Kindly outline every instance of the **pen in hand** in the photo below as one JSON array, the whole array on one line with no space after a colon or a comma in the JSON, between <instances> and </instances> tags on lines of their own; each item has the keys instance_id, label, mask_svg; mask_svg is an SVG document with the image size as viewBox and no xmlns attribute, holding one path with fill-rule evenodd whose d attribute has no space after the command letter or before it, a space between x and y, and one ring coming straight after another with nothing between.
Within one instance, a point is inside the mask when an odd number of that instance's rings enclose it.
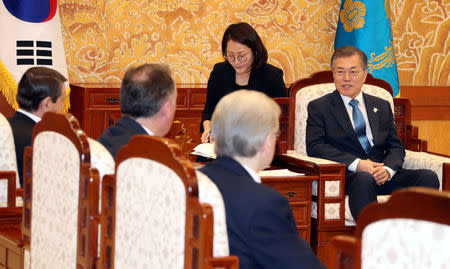
<instances>
[{"instance_id":1,"label":"pen in hand","mask_svg":"<svg viewBox=\"0 0 450 269\"><path fill-rule=\"evenodd\" d=\"M212 132L211 129L206 136L205 139L206 144L207 143L211 141L209 139Z\"/></svg>"}]
</instances>

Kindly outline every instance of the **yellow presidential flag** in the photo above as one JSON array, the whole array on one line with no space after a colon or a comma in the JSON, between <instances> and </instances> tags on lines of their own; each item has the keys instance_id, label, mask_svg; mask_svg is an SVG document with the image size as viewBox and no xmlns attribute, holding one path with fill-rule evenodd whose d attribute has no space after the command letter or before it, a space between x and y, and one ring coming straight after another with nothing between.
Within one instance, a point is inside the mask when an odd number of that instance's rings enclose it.
<instances>
[{"instance_id":1,"label":"yellow presidential flag","mask_svg":"<svg viewBox=\"0 0 450 269\"><path fill-rule=\"evenodd\" d=\"M43 66L57 70L68 79L67 65L66 63L61 28L60 17L56 0L2 0L0 3L0 36L3 38L0 46L0 90L8 102L15 109L19 108L16 99L17 89L17 85L24 72L31 67L36 66ZM69 88L67 83L67 95L64 110L67 111L69 107Z\"/></svg>"}]
</instances>

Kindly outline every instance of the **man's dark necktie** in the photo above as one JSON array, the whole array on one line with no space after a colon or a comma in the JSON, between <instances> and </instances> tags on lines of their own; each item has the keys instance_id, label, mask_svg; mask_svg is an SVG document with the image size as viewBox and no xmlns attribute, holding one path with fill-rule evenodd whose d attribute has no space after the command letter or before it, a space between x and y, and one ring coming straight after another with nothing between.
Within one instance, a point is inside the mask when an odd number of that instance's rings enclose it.
<instances>
[{"instance_id":1,"label":"man's dark necktie","mask_svg":"<svg viewBox=\"0 0 450 269\"><path fill-rule=\"evenodd\" d=\"M359 101L355 99L352 99L349 103L349 105L353 107L352 115L356 133L359 141L366 153L368 152L371 147L368 139L366 133L366 126L364 118L361 111L358 107Z\"/></svg>"}]
</instances>

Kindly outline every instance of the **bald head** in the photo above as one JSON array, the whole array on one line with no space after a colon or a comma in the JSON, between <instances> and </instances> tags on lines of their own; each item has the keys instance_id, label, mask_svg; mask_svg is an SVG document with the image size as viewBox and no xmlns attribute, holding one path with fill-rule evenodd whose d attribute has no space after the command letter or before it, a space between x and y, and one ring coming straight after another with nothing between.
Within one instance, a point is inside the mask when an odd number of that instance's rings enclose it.
<instances>
[{"instance_id":1,"label":"bald head","mask_svg":"<svg viewBox=\"0 0 450 269\"><path fill-rule=\"evenodd\" d=\"M145 64L138 67L134 67L127 70L123 79L120 92L121 100L121 112L134 118L145 117L151 117L157 113L165 102L166 101L175 94L175 84L167 65L161 64Z\"/></svg>"}]
</instances>

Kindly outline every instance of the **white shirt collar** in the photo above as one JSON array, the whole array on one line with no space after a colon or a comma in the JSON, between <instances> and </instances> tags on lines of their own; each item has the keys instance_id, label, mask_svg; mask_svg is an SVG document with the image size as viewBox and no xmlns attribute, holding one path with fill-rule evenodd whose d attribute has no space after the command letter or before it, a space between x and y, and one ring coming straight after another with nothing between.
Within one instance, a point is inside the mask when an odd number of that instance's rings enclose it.
<instances>
[{"instance_id":1,"label":"white shirt collar","mask_svg":"<svg viewBox=\"0 0 450 269\"><path fill-rule=\"evenodd\" d=\"M37 123L42 120L41 119L41 118L37 116L36 115L24 110L19 108L18 110L17 108L17 112L19 112L27 116Z\"/></svg>"},{"instance_id":2,"label":"white shirt collar","mask_svg":"<svg viewBox=\"0 0 450 269\"><path fill-rule=\"evenodd\" d=\"M145 125L140 124L145 131L146 131L148 135L153 136L154 136L153 132L149 129L144 126Z\"/></svg>"},{"instance_id":3,"label":"white shirt collar","mask_svg":"<svg viewBox=\"0 0 450 269\"><path fill-rule=\"evenodd\" d=\"M345 96L340 93L340 95L345 105L349 105L349 103L353 98L346 96ZM364 104L363 96L362 93L362 89L359 94L354 99L358 100L359 104Z\"/></svg>"},{"instance_id":4,"label":"white shirt collar","mask_svg":"<svg viewBox=\"0 0 450 269\"><path fill-rule=\"evenodd\" d=\"M260 183L261 183L261 178L259 176L254 170L247 166L241 163L240 163L244 169L248 172L255 182Z\"/></svg>"}]
</instances>

